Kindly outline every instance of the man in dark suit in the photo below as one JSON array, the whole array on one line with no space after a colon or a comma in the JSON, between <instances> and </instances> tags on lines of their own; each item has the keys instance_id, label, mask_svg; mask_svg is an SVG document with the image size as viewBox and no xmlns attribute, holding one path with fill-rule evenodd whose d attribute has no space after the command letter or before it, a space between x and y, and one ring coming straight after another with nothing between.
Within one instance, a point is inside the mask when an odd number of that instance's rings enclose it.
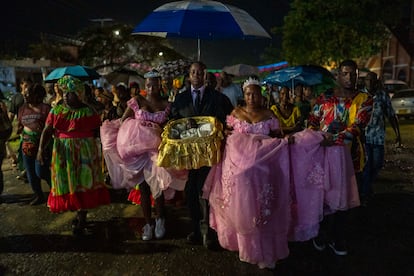
<instances>
[{"instance_id":1,"label":"man in dark suit","mask_svg":"<svg viewBox=\"0 0 414 276\"><path fill-rule=\"evenodd\" d=\"M171 114L173 119L197 116L214 116L225 125L226 116L231 113L233 107L229 99L224 95L210 87L206 87L204 84L206 70L206 66L201 62L195 62L190 66L189 79L192 87L177 95L172 105ZM193 232L188 235L187 240L191 243L195 244L202 243L206 247L210 249L214 247L217 241L216 234L209 226L209 210L208 201L202 198L202 187L211 167L202 167L198 169L190 170L188 179L185 190L187 203L188 205L193 226Z\"/></svg>"}]
</instances>

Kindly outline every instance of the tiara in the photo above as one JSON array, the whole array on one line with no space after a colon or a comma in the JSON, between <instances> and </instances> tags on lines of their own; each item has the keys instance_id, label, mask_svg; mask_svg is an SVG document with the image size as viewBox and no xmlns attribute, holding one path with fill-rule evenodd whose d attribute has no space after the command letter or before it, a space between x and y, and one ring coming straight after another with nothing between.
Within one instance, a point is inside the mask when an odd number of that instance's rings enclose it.
<instances>
[{"instance_id":1,"label":"tiara","mask_svg":"<svg viewBox=\"0 0 414 276\"><path fill-rule=\"evenodd\" d=\"M261 86L260 81L257 79L250 77L243 83L243 91L247 86L252 85L254 85Z\"/></svg>"},{"instance_id":2,"label":"tiara","mask_svg":"<svg viewBox=\"0 0 414 276\"><path fill-rule=\"evenodd\" d=\"M152 70L150 71L145 74L144 73L144 78L157 78L161 77L160 73L156 70Z\"/></svg>"}]
</instances>

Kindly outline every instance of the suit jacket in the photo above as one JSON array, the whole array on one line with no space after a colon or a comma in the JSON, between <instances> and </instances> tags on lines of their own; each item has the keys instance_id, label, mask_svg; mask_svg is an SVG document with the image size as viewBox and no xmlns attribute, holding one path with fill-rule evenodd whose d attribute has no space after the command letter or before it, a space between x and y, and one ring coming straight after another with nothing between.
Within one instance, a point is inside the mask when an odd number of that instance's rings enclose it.
<instances>
[{"instance_id":1,"label":"suit jacket","mask_svg":"<svg viewBox=\"0 0 414 276\"><path fill-rule=\"evenodd\" d=\"M171 110L171 118L176 119L189 117L196 116L212 116L217 118L221 122L225 125L226 116L230 114L233 109L233 107L228 97L213 89L206 87L201 101L201 109L199 113L197 113L194 107L191 92L191 90L189 89L177 95L172 105Z\"/></svg>"}]
</instances>

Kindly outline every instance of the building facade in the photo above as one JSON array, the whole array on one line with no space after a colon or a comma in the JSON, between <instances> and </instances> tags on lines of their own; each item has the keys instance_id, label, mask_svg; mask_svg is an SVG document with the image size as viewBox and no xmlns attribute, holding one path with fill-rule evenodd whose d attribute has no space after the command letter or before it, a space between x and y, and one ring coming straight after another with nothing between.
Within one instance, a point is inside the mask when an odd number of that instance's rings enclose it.
<instances>
[{"instance_id":1,"label":"building facade","mask_svg":"<svg viewBox=\"0 0 414 276\"><path fill-rule=\"evenodd\" d=\"M384 80L393 79L405 81L410 87L414 87L414 1L411 1L411 3L405 11L403 18L401 18L401 22L396 27L392 29L390 37L386 45L379 54L370 58L365 65L365 67L376 73Z\"/></svg>"}]
</instances>

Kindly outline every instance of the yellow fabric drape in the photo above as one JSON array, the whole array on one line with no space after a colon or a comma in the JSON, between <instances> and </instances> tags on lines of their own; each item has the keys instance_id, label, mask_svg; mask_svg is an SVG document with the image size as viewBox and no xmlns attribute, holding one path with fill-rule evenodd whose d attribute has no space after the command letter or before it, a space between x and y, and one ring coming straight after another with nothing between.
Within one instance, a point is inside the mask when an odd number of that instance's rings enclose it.
<instances>
[{"instance_id":1,"label":"yellow fabric drape","mask_svg":"<svg viewBox=\"0 0 414 276\"><path fill-rule=\"evenodd\" d=\"M352 101L351 105L349 109L349 118L348 125L346 126L350 127L357 122L358 111L364 102L366 102L369 96L368 93L358 93ZM358 150L359 154L359 172L360 170L361 172L365 165L365 152L364 147L361 141L360 136L358 136L356 140Z\"/></svg>"},{"instance_id":2,"label":"yellow fabric drape","mask_svg":"<svg viewBox=\"0 0 414 276\"><path fill-rule=\"evenodd\" d=\"M221 143L224 137L222 133L223 129L223 125L214 117L206 116L200 116L196 117L190 117L196 120L197 124L204 123L209 123L214 127L211 135L207 137L198 137L182 139L175 139L169 138L172 127L178 123L183 123L189 118L186 118L170 121L164 128L162 135L162 140L158 150L159 150L157 165L161 167L167 167L177 169L197 169L203 166L211 166L218 163L221 158Z\"/></svg>"},{"instance_id":3,"label":"yellow fabric drape","mask_svg":"<svg viewBox=\"0 0 414 276\"><path fill-rule=\"evenodd\" d=\"M369 96L367 93L358 93L358 94L352 101L352 103L349 110L349 116L348 127L355 123L357 118L357 112L363 103L366 102Z\"/></svg>"}]
</instances>

